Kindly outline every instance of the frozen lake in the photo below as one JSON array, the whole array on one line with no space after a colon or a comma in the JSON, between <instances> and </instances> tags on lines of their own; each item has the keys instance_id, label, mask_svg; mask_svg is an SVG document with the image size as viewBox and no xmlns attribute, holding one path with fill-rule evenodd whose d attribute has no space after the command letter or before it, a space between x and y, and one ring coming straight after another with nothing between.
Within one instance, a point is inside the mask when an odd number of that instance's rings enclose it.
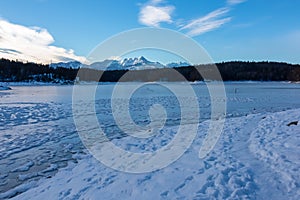
<instances>
[{"instance_id":1,"label":"frozen lake","mask_svg":"<svg viewBox=\"0 0 300 200\"><path fill-rule=\"evenodd\" d=\"M72 110L72 86L12 86L10 91L0 91L0 195L18 186L29 182L53 177L59 169L67 166L69 162L77 163L76 155L85 154L85 149L78 135L74 124ZM227 108L226 118L242 117L246 115L282 111L300 108L300 84L284 83L246 83L225 83ZM177 98L170 91L154 83L145 86L135 92L130 101L130 113L133 120L138 125L145 126L151 121L147 111L154 104L160 104L165 108L167 115L166 126L171 127L179 125L181 113ZM114 84L104 84L98 86L95 101L95 108L100 124L109 138L121 138L126 136L118 127L114 120L111 108L111 94ZM200 122L210 118L211 101L206 86L202 83L194 83L192 86L197 96L200 107ZM195 107L184 107L190 114L189 124L197 121L194 117ZM180 87L180 83L167 83L173 85ZM125 88L130 87L130 83L124 83ZM78 105L84 110L86 105ZM19 195L12 192L12 196ZM122 97L118 100L122 103ZM132 128L129 123L128 129ZM91 87L87 85L82 87Z\"/></svg>"}]
</instances>

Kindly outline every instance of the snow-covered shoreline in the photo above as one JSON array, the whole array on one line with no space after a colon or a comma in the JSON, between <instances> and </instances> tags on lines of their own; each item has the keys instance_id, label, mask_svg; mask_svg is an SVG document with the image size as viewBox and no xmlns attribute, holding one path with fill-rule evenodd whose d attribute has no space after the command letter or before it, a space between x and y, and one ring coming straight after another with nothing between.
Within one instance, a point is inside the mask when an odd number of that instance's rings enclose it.
<instances>
[{"instance_id":1,"label":"snow-covered shoreline","mask_svg":"<svg viewBox=\"0 0 300 200\"><path fill-rule=\"evenodd\" d=\"M214 150L207 157L202 160L197 157L204 136L202 135L208 127L209 121L205 121L199 124L199 129L197 137L192 145L180 159L166 168L151 173L139 174L129 174L116 171L106 167L90 155L74 155L79 163L70 163L67 167L62 169L54 176L48 179L42 179L35 183L31 182L0 195L3 199L8 193L28 190L13 199L105 199L188 199L294 199L298 199L300 195L299 185L300 175L299 177L300 159L299 154L300 126L287 126L291 121L300 120L300 108L276 113L263 113L227 119L223 133ZM141 148L141 146L132 144L131 148ZM130 144L130 140L124 141Z\"/></svg>"},{"instance_id":2,"label":"snow-covered shoreline","mask_svg":"<svg viewBox=\"0 0 300 200\"><path fill-rule=\"evenodd\" d=\"M54 86L67 85L63 83L58 83L42 82L0 82L0 85L9 86Z\"/></svg>"},{"instance_id":3,"label":"snow-covered shoreline","mask_svg":"<svg viewBox=\"0 0 300 200\"><path fill-rule=\"evenodd\" d=\"M0 82L0 86L8 86L6 87L13 86L59 86L72 85L75 83L67 83L61 82L63 83L44 82L38 82L34 81L36 82ZM267 83L271 83L295 84L299 84L300 82L280 81L225 81L222 83L227 84L248 84ZM137 83L135 82L88 82L82 81L75 84L89 85L92 84L98 84L102 85L109 84L117 84L115 83L122 84L126 84ZM193 82L190 82L190 84L205 84L205 82L203 81L197 81ZM159 83L165 83L170 84L174 83L174 84L179 83L181 82L156 82ZM147 83L149 82L144 82Z\"/></svg>"}]
</instances>

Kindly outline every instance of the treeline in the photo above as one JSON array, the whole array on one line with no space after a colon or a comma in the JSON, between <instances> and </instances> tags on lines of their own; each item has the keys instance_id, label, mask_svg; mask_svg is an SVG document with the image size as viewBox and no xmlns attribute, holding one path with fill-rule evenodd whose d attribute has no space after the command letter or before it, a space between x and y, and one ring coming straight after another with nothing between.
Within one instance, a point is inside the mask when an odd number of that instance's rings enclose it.
<instances>
[{"instance_id":1,"label":"treeline","mask_svg":"<svg viewBox=\"0 0 300 200\"><path fill-rule=\"evenodd\" d=\"M217 64L219 70L224 80L229 81L240 81L244 80L263 81L300 81L300 65L294 65L286 63L272 62L228 62L222 63Z\"/></svg>"},{"instance_id":2,"label":"treeline","mask_svg":"<svg viewBox=\"0 0 300 200\"><path fill-rule=\"evenodd\" d=\"M70 69L61 67L53 68L49 67L49 65L46 65L34 63L26 63L4 59L0 59L0 82L29 82L33 81L42 82L58 82L56 83L67 82L65 83L72 82L76 77L77 73L77 69Z\"/></svg>"},{"instance_id":3,"label":"treeline","mask_svg":"<svg viewBox=\"0 0 300 200\"><path fill-rule=\"evenodd\" d=\"M172 68L139 70L130 71L126 70L102 71L88 68L76 69L60 67L52 68L48 65L32 63L25 63L4 59L0 59L0 82L18 82L23 81L28 82L33 81L42 82L71 83L75 81L99 81L103 82L132 81L186 81L192 81L213 80L236 81L300 81L300 65L294 65L286 63L270 62L226 62L215 64L199 65L195 66ZM218 69L221 75L221 78L216 74L214 69Z\"/></svg>"}]
</instances>

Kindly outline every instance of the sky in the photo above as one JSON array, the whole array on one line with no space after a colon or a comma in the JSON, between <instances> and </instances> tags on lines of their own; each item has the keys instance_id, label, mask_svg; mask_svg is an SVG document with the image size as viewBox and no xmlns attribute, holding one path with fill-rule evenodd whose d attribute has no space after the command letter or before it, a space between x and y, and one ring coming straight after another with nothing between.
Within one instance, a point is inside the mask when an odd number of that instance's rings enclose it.
<instances>
[{"instance_id":1,"label":"sky","mask_svg":"<svg viewBox=\"0 0 300 200\"><path fill-rule=\"evenodd\" d=\"M46 63L73 60L84 62L91 51L100 43L117 34L133 29L147 27L170 29L185 34L193 39L206 50L214 62L219 62L236 60L247 61L276 61L292 63L300 63L300 1L296 0L175 0L133 0L129 1L117 0L101 1L67 0L0 0L0 57L31 62ZM148 55L144 55L147 59L164 62L178 61L174 56L156 57L151 51ZM140 52L129 56L138 56Z\"/></svg>"}]
</instances>

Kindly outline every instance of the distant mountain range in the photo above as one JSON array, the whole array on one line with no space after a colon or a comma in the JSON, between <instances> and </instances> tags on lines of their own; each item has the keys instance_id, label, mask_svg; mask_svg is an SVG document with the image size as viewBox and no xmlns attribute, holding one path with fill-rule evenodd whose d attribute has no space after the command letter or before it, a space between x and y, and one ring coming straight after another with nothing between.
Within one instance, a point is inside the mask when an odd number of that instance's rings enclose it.
<instances>
[{"instance_id":1,"label":"distant mountain range","mask_svg":"<svg viewBox=\"0 0 300 200\"><path fill-rule=\"evenodd\" d=\"M192 66L182 66L183 63L163 65L157 62L153 62L149 61L143 57L138 58L129 58L119 61L113 60L94 63L90 65L82 65L78 62L60 63L52 64L52 66L34 63L16 61L0 58L0 82L41 82L67 84L72 84L75 82L102 82L137 81L142 82L165 81L201 81L205 80L212 81L220 81L220 77L215 76L212 72L213 68L217 67L219 71L223 81L287 81L300 82L300 65L276 62L244 62L238 61L217 63L213 64L203 64ZM108 70L104 71L106 66ZM201 76L205 73L205 77Z\"/></svg>"},{"instance_id":2,"label":"distant mountain range","mask_svg":"<svg viewBox=\"0 0 300 200\"><path fill-rule=\"evenodd\" d=\"M83 64L77 61L65 62L53 63L49 66L55 69L58 67L69 68L74 69L85 68L89 68L93 69L106 71L121 70L138 70L153 69L172 68L179 67L190 66L190 64L186 62L174 62L164 65L158 62L153 62L146 59L145 57L141 56L142 57L134 58L125 58L122 60L110 60L108 59L100 62L96 62L89 65Z\"/></svg>"}]
</instances>

